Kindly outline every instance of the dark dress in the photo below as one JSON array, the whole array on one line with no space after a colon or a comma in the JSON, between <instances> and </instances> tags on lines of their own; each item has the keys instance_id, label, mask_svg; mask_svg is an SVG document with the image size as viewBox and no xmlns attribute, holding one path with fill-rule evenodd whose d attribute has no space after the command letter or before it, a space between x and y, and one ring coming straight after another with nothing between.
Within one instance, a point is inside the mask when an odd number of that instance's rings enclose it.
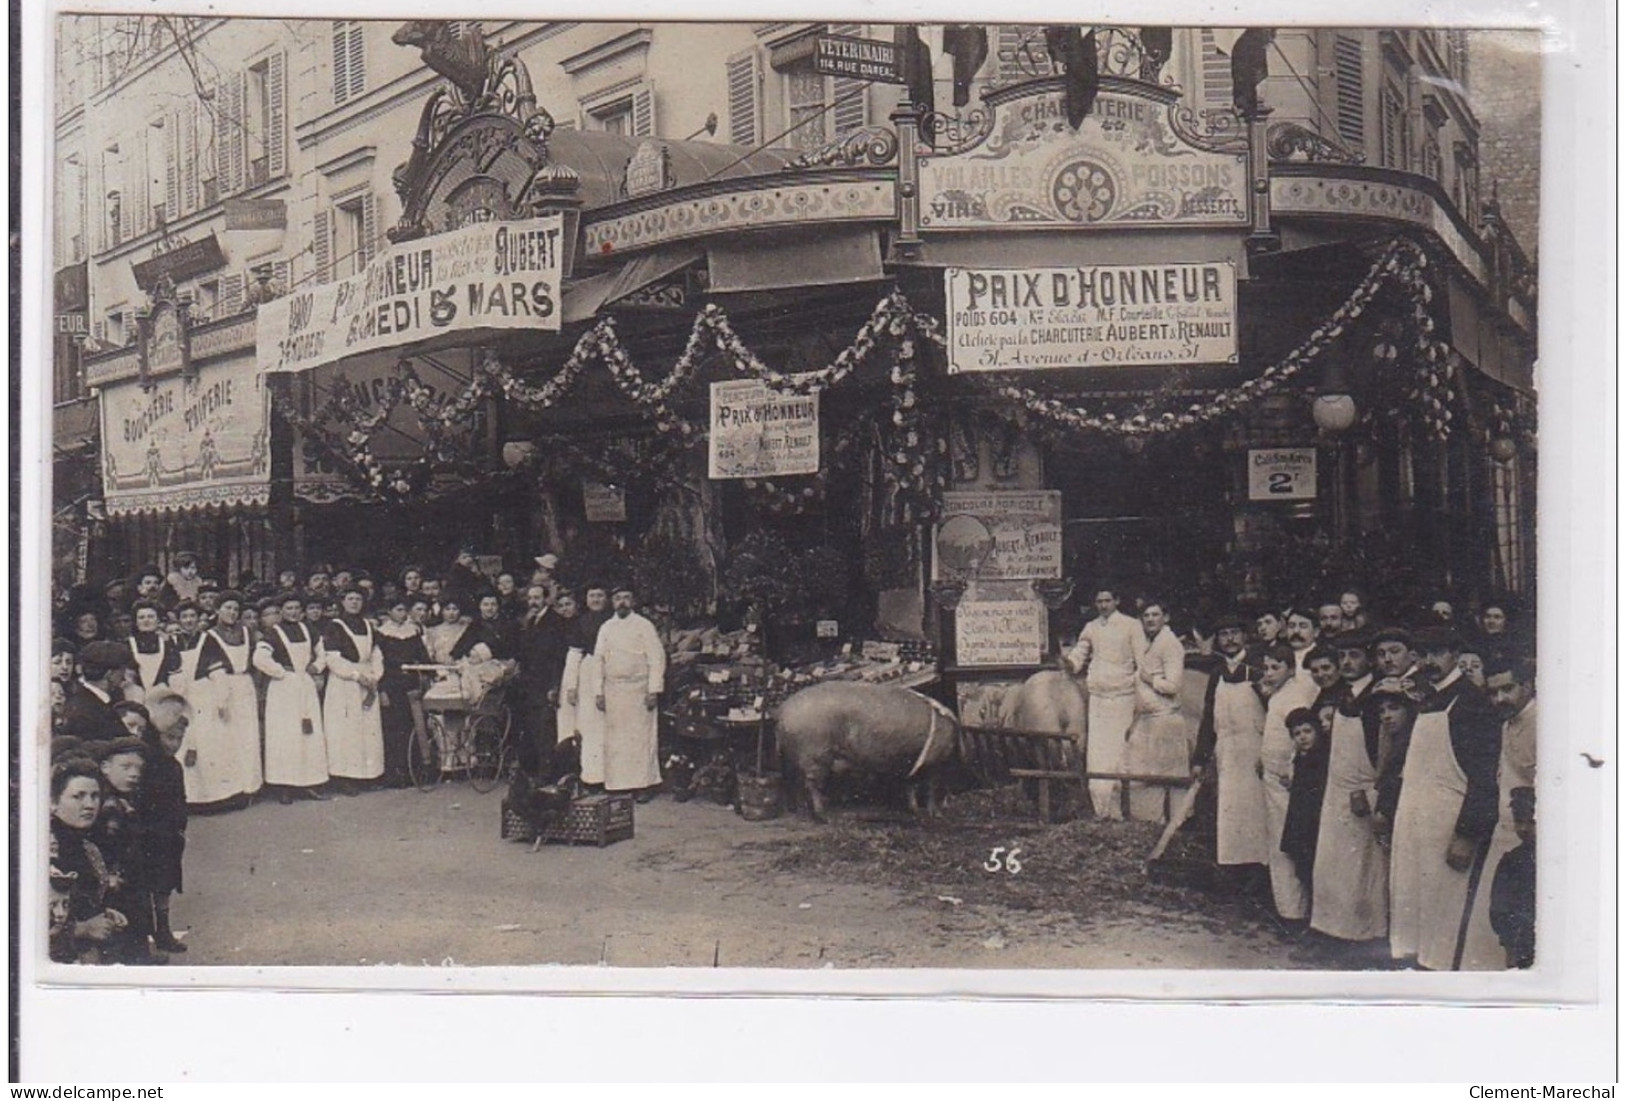
<instances>
[{"instance_id":1,"label":"dark dress","mask_svg":"<svg viewBox=\"0 0 1625 1101\"><path fill-rule=\"evenodd\" d=\"M116 958L126 959L147 954L147 937L151 931L152 908L146 862L145 828L132 794L128 796L109 790L90 836L103 857L108 877L105 905L123 914L128 920L128 926L104 945L108 953Z\"/></svg>"},{"instance_id":2,"label":"dark dress","mask_svg":"<svg viewBox=\"0 0 1625 1101\"><path fill-rule=\"evenodd\" d=\"M386 624L373 633L383 658L384 673L379 685L384 700L381 716L384 740L386 778L396 781L404 781L408 774L408 749L414 726L409 694L421 690L421 674L404 671L401 666L412 664L429 664L430 659L421 630L406 638L394 637L386 633L390 626Z\"/></svg>"},{"instance_id":3,"label":"dark dress","mask_svg":"<svg viewBox=\"0 0 1625 1101\"><path fill-rule=\"evenodd\" d=\"M106 864L89 831L69 828L53 815L50 821L50 857L49 874L52 899L48 939L50 960L61 963L104 963L103 943L76 937L71 932L75 924L92 919L104 911L107 876Z\"/></svg>"},{"instance_id":4,"label":"dark dress","mask_svg":"<svg viewBox=\"0 0 1625 1101\"><path fill-rule=\"evenodd\" d=\"M188 817L182 764L153 742L149 742L141 783L134 802L141 822L142 863L150 892L157 897L182 890L182 865Z\"/></svg>"},{"instance_id":5,"label":"dark dress","mask_svg":"<svg viewBox=\"0 0 1625 1101\"><path fill-rule=\"evenodd\" d=\"M549 699L549 693L556 693L561 685L572 623L555 612L547 610L537 621L522 626L519 636L517 660L519 664L518 680L529 739L528 745L522 744L521 763L531 769L539 768L550 759L557 741L557 698Z\"/></svg>"},{"instance_id":6,"label":"dark dress","mask_svg":"<svg viewBox=\"0 0 1625 1101\"><path fill-rule=\"evenodd\" d=\"M1299 877L1306 889L1312 889L1314 864L1319 832L1321 813L1327 785L1330 757L1328 736L1323 732L1311 750L1297 752L1294 757L1292 781L1280 848L1292 861Z\"/></svg>"},{"instance_id":7,"label":"dark dress","mask_svg":"<svg viewBox=\"0 0 1625 1101\"><path fill-rule=\"evenodd\" d=\"M457 660L467 656L476 644L484 642L490 651L494 660L510 660L516 658L519 647L519 625L504 619L487 620L482 618L472 622L450 652L452 659Z\"/></svg>"}]
</instances>

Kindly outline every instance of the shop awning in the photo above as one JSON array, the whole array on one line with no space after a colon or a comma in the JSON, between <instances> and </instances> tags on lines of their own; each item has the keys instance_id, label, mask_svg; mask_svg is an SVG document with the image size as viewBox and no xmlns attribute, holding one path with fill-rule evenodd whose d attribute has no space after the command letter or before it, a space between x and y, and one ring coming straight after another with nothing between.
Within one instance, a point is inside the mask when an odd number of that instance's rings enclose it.
<instances>
[{"instance_id":1,"label":"shop awning","mask_svg":"<svg viewBox=\"0 0 1625 1101\"><path fill-rule=\"evenodd\" d=\"M885 278L878 230L868 226L825 226L813 231L751 236L735 241L718 241L707 246L710 269L710 292L729 293L878 281Z\"/></svg>"},{"instance_id":2,"label":"shop awning","mask_svg":"<svg viewBox=\"0 0 1625 1101\"><path fill-rule=\"evenodd\" d=\"M563 321L566 325L590 319L604 306L704 259L704 250L692 247L676 247L642 253L620 264L613 270L566 283L563 289Z\"/></svg>"}]
</instances>

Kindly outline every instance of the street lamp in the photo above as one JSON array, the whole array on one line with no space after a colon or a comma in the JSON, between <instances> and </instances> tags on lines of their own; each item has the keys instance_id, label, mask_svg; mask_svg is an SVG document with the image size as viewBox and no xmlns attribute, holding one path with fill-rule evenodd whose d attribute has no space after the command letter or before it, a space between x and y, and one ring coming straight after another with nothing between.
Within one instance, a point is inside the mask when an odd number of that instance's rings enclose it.
<instances>
[{"instance_id":1,"label":"street lamp","mask_svg":"<svg viewBox=\"0 0 1625 1101\"><path fill-rule=\"evenodd\" d=\"M1339 364L1329 362L1322 374L1321 384L1312 404L1312 416L1317 426L1326 433L1337 434L1346 431L1355 424L1358 413L1356 402L1349 392L1349 387L1344 370Z\"/></svg>"}]
</instances>

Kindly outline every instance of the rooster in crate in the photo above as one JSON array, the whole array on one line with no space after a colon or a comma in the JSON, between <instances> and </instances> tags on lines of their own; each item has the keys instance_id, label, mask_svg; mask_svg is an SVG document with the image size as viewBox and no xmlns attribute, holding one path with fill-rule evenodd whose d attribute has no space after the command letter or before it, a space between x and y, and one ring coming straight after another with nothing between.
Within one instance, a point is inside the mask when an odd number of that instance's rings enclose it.
<instances>
[{"instance_id":1,"label":"rooster in crate","mask_svg":"<svg viewBox=\"0 0 1625 1101\"><path fill-rule=\"evenodd\" d=\"M541 785L524 771L516 771L511 780L505 806L525 822L534 834L533 853L540 849L546 832L564 822L573 802L580 794L579 774L572 772L564 775L551 784Z\"/></svg>"}]
</instances>

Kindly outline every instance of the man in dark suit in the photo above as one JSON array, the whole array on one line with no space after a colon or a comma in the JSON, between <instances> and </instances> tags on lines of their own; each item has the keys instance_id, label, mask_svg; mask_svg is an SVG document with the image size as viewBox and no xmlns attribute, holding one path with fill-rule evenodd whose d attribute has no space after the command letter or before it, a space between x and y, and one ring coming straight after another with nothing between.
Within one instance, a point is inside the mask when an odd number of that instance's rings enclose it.
<instances>
[{"instance_id":1,"label":"man in dark suit","mask_svg":"<svg viewBox=\"0 0 1625 1101\"><path fill-rule=\"evenodd\" d=\"M529 751L536 769L549 765L557 740L557 710L563 670L568 651L570 620L551 605L544 587L532 584L526 591L526 611L521 621L518 658L519 678L527 727L532 739ZM573 597L568 603L573 610Z\"/></svg>"},{"instance_id":2,"label":"man in dark suit","mask_svg":"<svg viewBox=\"0 0 1625 1101\"><path fill-rule=\"evenodd\" d=\"M79 653L80 679L70 687L64 707L62 731L90 743L110 742L129 734L112 706L122 699L120 692L125 680L126 670L134 665L129 646L99 640L86 646Z\"/></svg>"}]
</instances>

